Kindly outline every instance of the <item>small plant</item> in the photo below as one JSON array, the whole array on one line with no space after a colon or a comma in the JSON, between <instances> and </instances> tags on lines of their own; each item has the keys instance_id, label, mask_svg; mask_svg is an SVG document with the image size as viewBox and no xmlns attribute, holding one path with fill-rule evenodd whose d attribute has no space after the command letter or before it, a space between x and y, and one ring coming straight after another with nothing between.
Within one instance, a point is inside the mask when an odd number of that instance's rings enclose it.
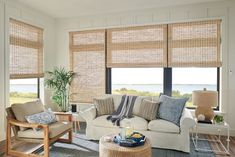
<instances>
[{"instance_id":1,"label":"small plant","mask_svg":"<svg viewBox=\"0 0 235 157\"><path fill-rule=\"evenodd\" d=\"M48 71L46 72L45 87L46 87L53 90L52 99L53 102L58 105L61 110L62 111L64 112L69 111L69 90L73 77L74 79L75 73L71 71L66 71L65 68L62 67L62 68L55 67L52 71Z\"/></svg>"},{"instance_id":2,"label":"small plant","mask_svg":"<svg viewBox=\"0 0 235 157\"><path fill-rule=\"evenodd\" d=\"M215 115L214 120L216 123L220 123L224 122L224 119L222 115Z\"/></svg>"}]
</instances>

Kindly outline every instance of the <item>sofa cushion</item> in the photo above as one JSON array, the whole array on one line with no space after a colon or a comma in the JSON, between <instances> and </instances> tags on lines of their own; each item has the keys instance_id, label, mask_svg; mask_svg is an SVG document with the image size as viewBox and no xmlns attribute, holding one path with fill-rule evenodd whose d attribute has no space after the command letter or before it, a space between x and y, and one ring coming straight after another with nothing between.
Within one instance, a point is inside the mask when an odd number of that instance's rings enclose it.
<instances>
[{"instance_id":1,"label":"sofa cushion","mask_svg":"<svg viewBox=\"0 0 235 157\"><path fill-rule=\"evenodd\" d=\"M159 119L155 120L153 120L149 122L148 127L149 130L152 131L160 132L169 133L180 133L180 129L177 125L165 120Z\"/></svg>"},{"instance_id":2,"label":"sofa cushion","mask_svg":"<svg viewBox=\"0 0 235 157\"><path fill-rule=\"evenodd\" d=\"M188 98L175 98L164 95L161 95L159 99L160 103L161 103L158 112L158 117L165 120L169 121L179 126L180 120L184 107L185 107L185 103L187 102Z\"/></svg>"},{"instance_id":3,"label":"sofa cushion","mask_svg":"<svg viewBox=\"0 0 235 157\"><path fill-rule=\"evenodd\" d=\"M94 104L97 110L97 116L105 115L110 114L111 114L115 111L114 110L113 98L109 97L107 98L103 98L97 99L99 98L94 98Z\"/></svg>"},{"instance_id":4,"label":"sofa cushion","mask_svg":"<svg viewBox=\"0 0 235 157\"><path fill-rule=\"evenodd\" d=\"M30 102L19 104L20 103L16 104L12 104L12 111L13 111L15 116L18 121L25 122L27 121L25 117L31 115L45 111L44 110L44 108L42 102L39 100L31 102ZM20 127L20 130L25 130L25 128Z\"/></svg>"},{"instance_id":5,"label":"sofa cushion","mask_svg":"<svg viewBox=\"0 0 235 157\"><path fill-rule=\"evenodd\" d=\"M158 111L159 103L157 102L152 101L145 99L144 99L141 104L140 107L139 116L146 119L147 120L152 120L156 119L157 111Z\"/></svg>"},{"instance_id":6,"label":"sofa cushion","mask_svg":"<svg viewBox=\"0 0 235 157\"><path fill-rule=\"evenodd\" d=\"M122 120L121 119L120 126L123 127L129 126L130 123L131 125L132 126L134 130L140 130L142 131L147 130L148 126L148 122L143 118L141 117L135 116L133 117L128 119L126 118Z\"/></svg>"},{"instance_id":7,"label":"sofa cushion","mask_svg":"<svg viewBox=\"0 0 235 157\"><path fill-rule=\"evenodd\" d=\"M148 122L143 118L136 116L132 117L134 118L126 119L126 118L120 121L120 126L123 127L128 126L130 122L131 124L131 126L136 130L147 130L148 126ZM93 120L92 122L94 126L100 127L117 128L117 126L112 123L113 122L107 120L107 116L109 115L104 115L99 117L98 117Z\"/></svg>"},{"instance_id":8,"label":"sofa cushion","mask_svg":"<svg viewBox=\"0 0 235 157\"><path fill-rule=\"evenodd\" d=\"M96 117L92 122L94 126L102 127L106 127L113 128L118 126L113 125L113 123L112 122L107 120L108 115L101 115L103 116Z\"/></svg>"},{"instance_id":9,"label":"sofa cushion","mask_svg":"<svg viewBox=\"0 0 235 157\"><path fill-rule=\"evenodd\" d=\"M69 129L72 128L72 123L68 122L55 122L57 123L53 123L49 125L49 137L51 138L55 137L60 134ZM32 129L26 129L28 130L20 131L18 133L18 137L27 138L35 138L39 139L44 138L44 134L43 129L39 130L40 131L36 131Z\"/></svg>"}]
</instances>

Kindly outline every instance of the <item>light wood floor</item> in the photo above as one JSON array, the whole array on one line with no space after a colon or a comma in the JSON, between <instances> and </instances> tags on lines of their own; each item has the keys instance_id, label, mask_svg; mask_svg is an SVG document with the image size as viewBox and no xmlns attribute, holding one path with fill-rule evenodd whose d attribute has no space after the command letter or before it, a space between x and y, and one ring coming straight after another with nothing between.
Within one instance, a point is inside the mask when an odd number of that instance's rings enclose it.
<instances>
[{"instance_id":1,"label":"light wood floor","mask_svg":"<svg viewBox=\"0 0 235 157\"><path fill-rule=\"evenodd\" d=\"M235 137L231 137L230 140L230 157L235 157ZM5 147L4 142L0 142L0 156L3 157L11 157L9 156L8 156L4 154L5 150ZM218 144L214 143L210 143L212 148L215 149L216 149L220 148ZM211 139L215 139L216 137L212 135L206 135L207 138ZM223 142L226 146L226 137L222 137L221 140L222 138L222 144ZM216 155L216 157L227 157L224 155Z\"/></svg>"}]
</instances>

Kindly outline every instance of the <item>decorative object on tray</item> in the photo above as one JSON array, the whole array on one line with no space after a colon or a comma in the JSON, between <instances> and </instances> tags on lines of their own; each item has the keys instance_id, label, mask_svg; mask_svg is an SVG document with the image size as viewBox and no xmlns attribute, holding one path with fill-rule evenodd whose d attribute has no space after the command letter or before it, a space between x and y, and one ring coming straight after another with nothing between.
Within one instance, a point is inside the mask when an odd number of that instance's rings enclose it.
<instances>
[{"instance_id":1,"label":"decorative object on tray","mask_svg":"<svg viewBox=\"0 0 235 157\"><path fill-rule=\"evenodd\" d=\"M193 91L192 98L193 105L197 106L197 108L195 112L195 115L197 119L201 119L199 117L199 115L204 115L205 117L205 121L207 121L208 122L212 120L214 116L214 112L212 107L217 107L218 103L218 92L216 91L212 91L206 90L206 88L202 89L204 90L199 90Z\"/></svg>"},{"instance_id":2,"label":"decorative object on tray","mask_svg":"<svg viewBox=\"0 0 235 157\"><path fill-rule=\"evenodd\" d=\"M221 115L215 115L214 119L214 123L220 124L224 123L224 117Z\"/></svg>"},{"instance_id":3,"label":"decorative object on tray","mask_svg":"<svg viewBox=\"0 0 235 157\"><path fill-rule=\"evenodd\" d=\"M146 138L144 135L137 132L133 132L131 136L127 137L124 139L119 135L118 135L114 137L113 141L121 146L128 147L134 147L144 145Z\"/></svg>"}]
</instances>

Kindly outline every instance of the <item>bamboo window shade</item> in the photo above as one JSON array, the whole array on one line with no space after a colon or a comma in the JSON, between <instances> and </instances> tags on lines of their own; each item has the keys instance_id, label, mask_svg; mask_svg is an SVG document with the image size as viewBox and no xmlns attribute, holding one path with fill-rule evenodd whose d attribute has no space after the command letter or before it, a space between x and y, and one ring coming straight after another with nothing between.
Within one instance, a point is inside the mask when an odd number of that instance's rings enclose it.
<instances>
[{"instance_id":1,"label":"bamboo window shade","mask_svg":"<svg viewBox=\"0 0 235 157\"><path fill-rule=\"evenodd\" d=\"M70 56L71 70L77 74L72 83L71 90L71 96L70 98L72 102L92 102L94 97L100 96L105 94L105 57L105 30L92 30L90 31L86 31L70 32L69 37L70 35Z\"/></svg>"},{"instance_id":2,"label":"bamboo window shade","mask_svg":"<svg viewBox=\"0 0 235 157\"><path fill-rule=\"evenodd\" d=\"M107 29L107 67L114 68L120 68L153 67L167 67L167 25L154 25L152 26L140 26L121 28Z\"/></svg>"},{"instance_id":3,"label":"bamboo window shade","mask_svg":"<svg viewBox=\"0 0 235 157\"><path fill-rule=\"evenodd\" d=\"M44 76L43 71L43 29L28 24L14 19L10 19L9 35L10 41L10 77L11 79L32 78L39 78Z\"/></svg>"},{"instance_id":4,"label":"bamboo window shade","mask_svg":"<svg viewBox=\"0 0 235 157\"><path fill-rule=\"evenodd\" d=\"M207 20L209 21L188 22L172 24L168 24L168 67L219 67L222 65L221 58L221 20Z\"/></svg>"}]
</instances>

